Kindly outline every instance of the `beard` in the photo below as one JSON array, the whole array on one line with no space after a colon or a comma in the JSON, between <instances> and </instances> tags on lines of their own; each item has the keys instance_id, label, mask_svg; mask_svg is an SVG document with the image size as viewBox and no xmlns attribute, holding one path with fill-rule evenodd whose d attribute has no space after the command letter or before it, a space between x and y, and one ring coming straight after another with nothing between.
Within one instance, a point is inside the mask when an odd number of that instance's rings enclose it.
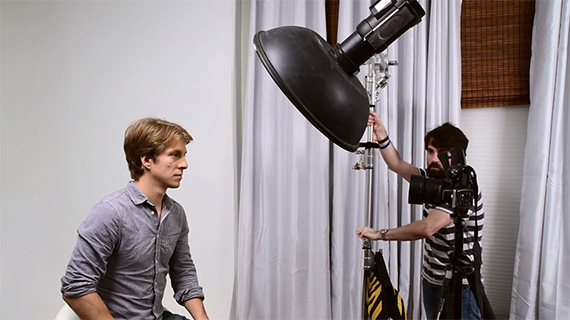
<instances>
[{"instance_id":1,"label":"beard","mask_svg":"<svg viewBox=\"0 0 570 320\"><path fill-rule=\"evenodd\" d=\"M437 163L436 164L435 162L428 165L428 173L431 178L440 179L445 179L447 178L446 173L443 167Z\"/></svg>"}]
</instances>

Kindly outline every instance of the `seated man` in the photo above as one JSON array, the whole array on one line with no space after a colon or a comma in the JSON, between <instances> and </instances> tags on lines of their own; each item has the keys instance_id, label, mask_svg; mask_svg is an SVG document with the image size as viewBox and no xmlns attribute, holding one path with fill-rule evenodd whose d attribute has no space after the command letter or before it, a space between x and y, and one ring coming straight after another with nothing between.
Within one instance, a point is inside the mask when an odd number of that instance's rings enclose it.
<instances>
[{"instance_id":1,"label":"seated man","mask_svg":"<svg viewBox=\"0 0 570 320\"><path fill-rule=\"evenodd\" d=\"M113 193L96 204L78 228L78 239L65 274L61 280L63 298L81 319L187 319L182 316L173 314L163 308L162 301L166 284L166 275L170 275L176 301L187 309L194 319L208 319L203 303L204 295L198 282L196 269L191 256L188 243L189 230L185 212L181 205L166 195L167 188L179 188L184 171L188 166L186 159L186 145L193 140L186 130L177 124L155 118L146 118L134 122L125 132L124 149L132 180L124 189Z\"/></svg>"}]
</instances>

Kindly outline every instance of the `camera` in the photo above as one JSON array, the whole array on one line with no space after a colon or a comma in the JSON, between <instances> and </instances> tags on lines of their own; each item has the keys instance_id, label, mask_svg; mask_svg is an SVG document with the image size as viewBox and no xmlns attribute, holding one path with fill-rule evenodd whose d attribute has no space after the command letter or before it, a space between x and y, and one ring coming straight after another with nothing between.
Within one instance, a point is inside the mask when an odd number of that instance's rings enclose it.
<instances>
[{"instance_id":1,"label":"camera","mask_svg":"<svg viewBox=\"0 0 570 320\"><path fill-rule=\"evenodd\" d=\"M446 171L446 179L435 179L426 177L419 175L411 175L408 200L409 204L431 204L436 205L447 204L452 208L467 209L473 206L477 187L475 171L469 166L465 166L465 154L463 149L459 148L453 148L450 150L451 158L446 151L437 155Z\"/></svg>"}]
</instances>

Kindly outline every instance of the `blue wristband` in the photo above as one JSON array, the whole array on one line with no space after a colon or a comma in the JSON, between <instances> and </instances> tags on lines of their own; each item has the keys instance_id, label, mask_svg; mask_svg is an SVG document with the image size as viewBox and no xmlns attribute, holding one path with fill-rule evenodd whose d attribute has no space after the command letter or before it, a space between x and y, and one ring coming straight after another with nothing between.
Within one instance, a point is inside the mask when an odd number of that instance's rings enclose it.
<instances>
[{"instance_id":1,"label":"blue wristband","mask_svg":"<svg viewBox=\"0 0 570 320\"><path fill-rule=\"evenodd\" d=\"M388 140L388 143L386 145L382 146L380 146L380 149L385 149L386 148L390 145L391 141L392 140Z\"/></svg>"}]
</instances>

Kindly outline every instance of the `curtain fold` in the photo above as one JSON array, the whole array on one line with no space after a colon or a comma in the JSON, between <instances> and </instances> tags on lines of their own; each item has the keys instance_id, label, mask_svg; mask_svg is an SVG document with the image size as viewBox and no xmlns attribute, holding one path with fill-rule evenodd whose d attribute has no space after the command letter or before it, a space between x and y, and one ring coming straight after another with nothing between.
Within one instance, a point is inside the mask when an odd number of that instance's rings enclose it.
<instances>
[{"instance_id":1,"label":"curtain fold","mask_svg":"<svg viewBox=\"0 0 570 320\"><path fill-rule=\"evenodd\" d=\"M364 196L365 172L351 169L360 157L334 145L329 153L329 141L311 126L287 100L261 65L253 51L249 52L239 215L236 284L231 317L237 319L358 319L361 314L362 272L361 243L354 230L364 224ZM404 159L422 168L425 164L423 140L426 130L449 120L458 125L459 116L460 76L459 27L460 1L420 1L427 13L422 22L407 32L388 48L387 55L390 60L398 60L400 65L390 70L391 77L386 88L379 91L379 101L376 107L388 128L391 139ZM408 184L388 170L383 161L377 158L374 179L372 226L376 228L392 228L421 219L420 207L407 205ZM422 241L408 242L374 242L374 249L382 248L392 282L405 299L410 320L422 317L420 293L420 271L422 260ZM285 25L300 25L314 30L325 38L324 1L258 0L251 3L250 40L257 31ZM339 20L339 43L356 30L356 25L370 14L371 1L340 1ZM367 71L364 65L358 75L362 78ZM329 182L329 169L333 170ZM333 159L330 169L329 158Z\"/></svg>"},{"instance_id":2,"label":"curtain fold","mask_svg":"<svg viewBox=\"0 0 570 320\"><path fill-rule=\"evenodd\" d=\"M530 102L527 142L525 150L523 169L523 179L520 212L520 229L516 249L510 317L517 319L559 319L566 318L570 312L570 277L567 271L570 260L570 235L566 231L570 229L570 219L567 214L570 196L570 175L569 171L570 159L570 114L568 110L570 86L570 73L567 65L569 56L568 48L570 25L570 1L537 1L532 40L532 52L530 72Z\"/></svg>"},{"instance_id":3,"label":"curtain fold","mask_svg":"<svg viewBox=\"0 0 570 320\"><path fill-rule=\"evenodd\" d=\"M245 108L241 191L239 209L235 291L231 318L239 319L330 319L329 235L328 164L329 153L328 140L309 124L287 99L274 82L251 50L249 54ZM298 25L312 29L321 35L325 34L324 1L257 0L251 3L250 40L257 31L288 25Z\"/></svg>"}]
</instances>

